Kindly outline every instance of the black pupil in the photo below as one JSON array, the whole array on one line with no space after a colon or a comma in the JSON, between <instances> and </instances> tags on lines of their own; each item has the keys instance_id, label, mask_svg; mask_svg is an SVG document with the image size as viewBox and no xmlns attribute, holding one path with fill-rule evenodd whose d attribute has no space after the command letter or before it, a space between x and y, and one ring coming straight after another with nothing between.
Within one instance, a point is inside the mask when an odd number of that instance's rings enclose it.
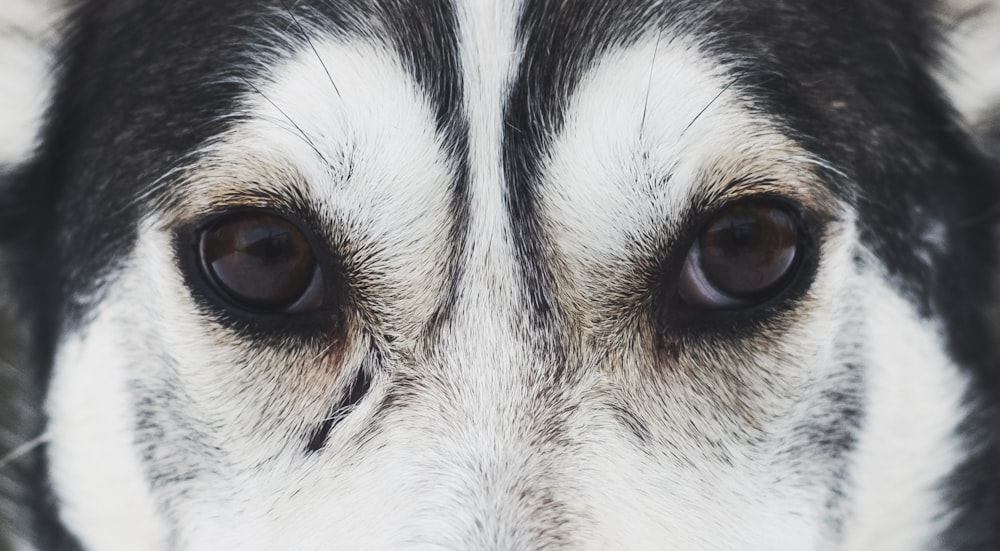
<instances>
[{"instance_id":1,"label":"black pupil","mask_svg":"<svg viewBox=\"0 0 1000 551\"><path fill-rule=\"evenodd\" d=\"M278 310L291 306L307 292L316 271L316 261L306 238L296 226L280 217L268 214L249 213L230 216L217 223L202 235L201 254L204 265L218 286L235 301L246 307L265 310Z\"/></svg>"},{"instance_id":2,"label":"black pupil","mask_svg":"<svg viewBox=\"0 0 1000 551\"><path fill-rule=\"evenodd\" d=\"M702 269L709 281L721 291L738 298L754 298L766 293L779 284L790 271L798 254L799 244L799 234L795 222L783 207L769 204L750 203L727 208L714 217L703 232L700 239Z\"/></svg>"}]
</instances>

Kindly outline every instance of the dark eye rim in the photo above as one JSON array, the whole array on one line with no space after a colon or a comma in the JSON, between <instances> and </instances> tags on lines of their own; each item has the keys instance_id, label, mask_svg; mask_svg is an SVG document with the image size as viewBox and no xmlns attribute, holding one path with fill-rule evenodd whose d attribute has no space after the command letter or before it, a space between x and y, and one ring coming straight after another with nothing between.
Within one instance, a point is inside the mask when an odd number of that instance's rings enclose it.
<instances>
[{"instance_id":1,"label":"dark eye rim","mask_svg":"<svg viewBox=\"0 0 1000 551\"><path fill-rule=\"evenodd\" d=\"M664 261L653 277L652 284L657 295L655 313L656 321L661 330L676 333L724 333L745 331L747 327L759 326L790 310L806 293L814 281L819 265L819 245L827 223L826 218L797 201L786 196L770 193L749 195L720 203L694 213L684 224L681 237L669 245ZM778 206L788 214L799 229L800 249L789 274L774 294L739 307L723 309L712 309L689 304L680 297L679 288L682 271L690 250L696 245L706 224L724 210L749 203L763 203Z\"/></svg>"},{"instance_id":2,"label":"dark eye rim","mask_svg":"<svg viewBox=\"0 0 1000 551\"><path fill-rule=\"evenodd\" d=\"M274 335L279 334L316 335L326 333L342 324L347 295L346 280L341 260L316 233L310 214L270 207L238 206L215 210L181 227L175 232L174 247L185 283L200 310L213 316L219 324L243 332ZM312 250L324 290L324 296L318 308L300 312L270 311L253 309L237 302L219 284L205 266L201 254L201 238L204 233L229 218L241 215L268 215L283 219L300 231Z\"/></svg>"}]
</instances>

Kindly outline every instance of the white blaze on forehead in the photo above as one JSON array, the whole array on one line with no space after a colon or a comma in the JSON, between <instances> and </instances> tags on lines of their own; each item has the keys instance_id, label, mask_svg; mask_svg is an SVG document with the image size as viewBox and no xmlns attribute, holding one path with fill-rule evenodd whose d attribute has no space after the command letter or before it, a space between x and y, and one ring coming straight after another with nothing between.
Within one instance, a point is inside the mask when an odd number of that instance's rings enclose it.
<instances>
[{"instance_id":1,"label":"white blaze on forehead","mask_svg":"<svg viewBox=\"0 0 1000 551\"><path fill-rule=\"evenodd\" d=\"M486 278L486 284L468 290L467 295L479 289L491 294L500 293L496 299L511 305L511 283L517 278L513 261L512 234L505 200L509 183L505 181L502 163L502 147L504 134L504 109L521 57L521 46L516 40L521 0L504 0L493 2L470 0L457 4L459 43L464 83L464 105L469 124L468 132L470 177L469 202L469 241L475 245L468 249L469 268L477 277Z\"/></svg>"}]
</instances>

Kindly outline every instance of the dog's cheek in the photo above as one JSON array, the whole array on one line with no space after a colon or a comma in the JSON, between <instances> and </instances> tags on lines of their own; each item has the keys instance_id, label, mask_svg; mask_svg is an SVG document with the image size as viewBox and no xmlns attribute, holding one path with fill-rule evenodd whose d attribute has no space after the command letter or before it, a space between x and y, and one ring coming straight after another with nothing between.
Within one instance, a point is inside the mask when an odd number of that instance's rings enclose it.
<instances>
[{"instance_id":1,"label":"dog's cheek","mask_svg":"<svg viewBox=\"0 0 1000 551\"><path fill-rule=\"evenodd\" d=\"M150 483L142 466L141 453L135 442L135 416L126 361L121 349L122 321L127 318L126 305L116 300L114 288L96 310L90 324L65 337L59 346L47 401L50 475L62 520L88 549L145 549L153 551L166 548L166 527L160 518L150 492Z\"/></svg>"},{"instance_id":2,"label":"dog's cheek","mask_svg":"<svg viewBox=\"0 0 1000 551\"><path fill-rule=\"evenodd\" d=\"M863 312L864 412L855 452L849 472L851 513L843 532L844 549L911 549L921 547L921 542L931 541L952 519L942 483L968 452L960 436L962 425L969 412L966 402L970 381L949 356L941 327L919 313L919 307L903 295L877 261L869 259L861 269L859 276ZM884 522L891 516L893 523Z\"/></svg>"}]
</instances>

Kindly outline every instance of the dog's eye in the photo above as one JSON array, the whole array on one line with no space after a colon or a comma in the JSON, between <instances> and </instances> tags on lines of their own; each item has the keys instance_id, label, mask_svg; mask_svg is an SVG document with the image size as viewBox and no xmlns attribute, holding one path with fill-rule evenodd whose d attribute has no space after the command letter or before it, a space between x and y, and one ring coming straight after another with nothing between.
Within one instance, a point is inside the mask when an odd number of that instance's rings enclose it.
<instances>
[{"instance_id":1,"label":"dog's eye","mask_svg":"<svg viewBox=\"0 0 1000 551\"><path fill-rule=\"evenodd\" d=\"M284 218L268 213L243 212L225 216L201 232L199 250L203 268L216 287L233 302L247 309L266 312L300 312L312 310L320 306L323 298L322 279L316 258L307 238L297 226Z\"/></svg>"},{"instance_id":2,"label":"dog's eye","mask_svg":"<svg viewBox=\"0 0 1000 551\"><path fill-rule=\"evenodd\" d=\"M792 278L802 246L801 232L794 216L787 207L774 201L752 200L724 208L714 215L701 230L697 240L690 250L683 266L677 294L689 305L709 309L732 309L745 307L765 301L780 292Z\"/></svg>"}]
</instances>

